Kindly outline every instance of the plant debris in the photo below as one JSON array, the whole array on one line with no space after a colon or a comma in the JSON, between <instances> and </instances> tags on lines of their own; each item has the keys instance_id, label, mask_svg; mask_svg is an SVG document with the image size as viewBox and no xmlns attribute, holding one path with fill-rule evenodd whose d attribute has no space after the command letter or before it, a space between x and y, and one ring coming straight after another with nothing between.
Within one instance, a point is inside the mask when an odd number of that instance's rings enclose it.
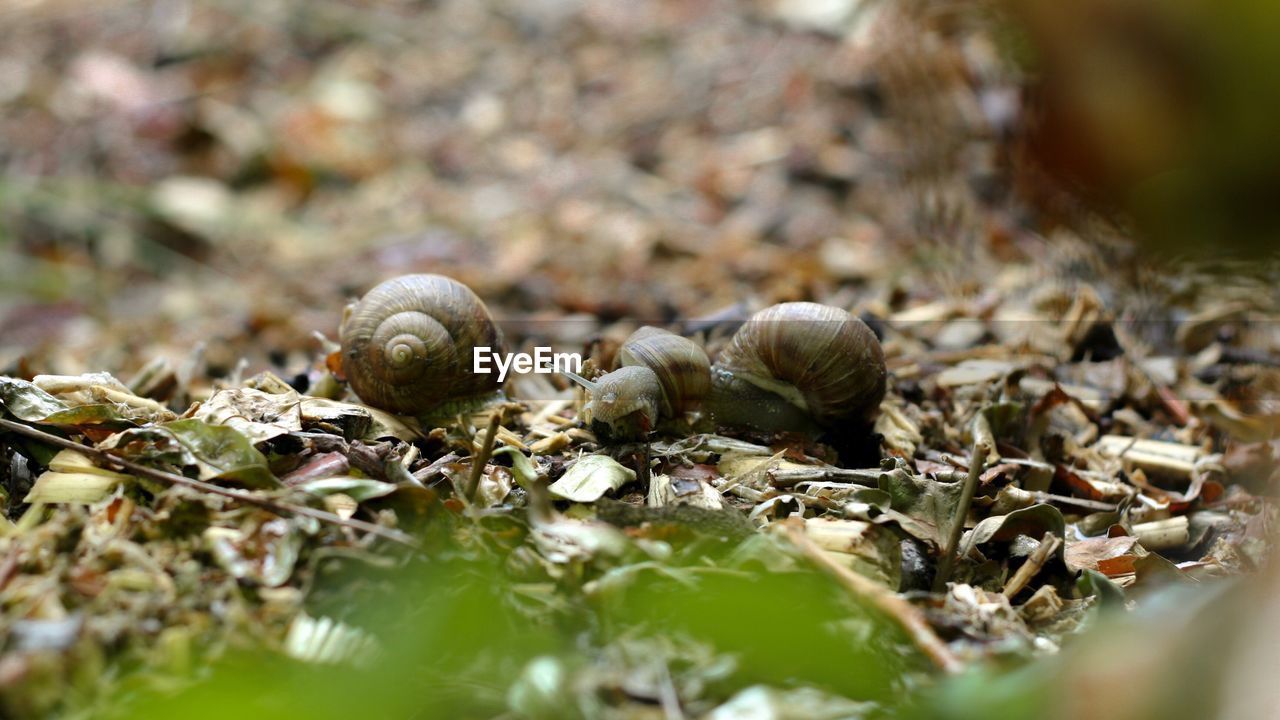
<instances>
[{"instance_id":1,"label":"plant debris","mask_svg":"<svg viewBox=\"0 0 1280 720\"><path fill-rule=\"evenodd\" d=\"M0 249L0 715L5 717L169 717L193 710L230 714L252 699L285 697L262 711L280 717L783 718L982 717L1079 682L1134 682L1176 698L1193 662L1221 654L1271 561L1280 455L1279 269L1272 258L1249 265L1192 263L1144 257L1119 226L1082 209L1063 218L1027 198L1048 193L1009 160L1033 108L1020 105L1027 80L994 21L946 3L920 18L907 2L124 3L82 14L34 2L28 29L0 28L0 230L19 245ZM745 319L768 304L792 300L822 301L860 316L878 337L888 366L888 392L868 428L812 436L708 426L697 412L623 444L584 421L582 392L560 376L521 375L502 396L407 418L370 406L350 391L333 338L347 300L398 273L446 273L473 288L492 309L511 348L582 352L591 371L615 367L621 342L642 324L678 331L719 354ZM1098 706L1126 700L1121 690L1098 691Z\"/></svg>"}]
</instances>

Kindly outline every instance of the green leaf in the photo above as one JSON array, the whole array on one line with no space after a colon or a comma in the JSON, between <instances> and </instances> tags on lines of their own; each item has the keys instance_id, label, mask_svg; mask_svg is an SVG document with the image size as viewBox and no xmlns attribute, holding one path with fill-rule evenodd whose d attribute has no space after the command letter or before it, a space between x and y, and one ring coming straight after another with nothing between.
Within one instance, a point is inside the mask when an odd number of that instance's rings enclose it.
<instances>
[{"instance_id":1,"label":"green leaf","mask_svg":"<svg viewBox=\"0 0 1280 720\"><path fill-rule=\"evenodd\" d=\"M625 484L635 480L635 472L623 466L610 457L602 455L588 455L579 460L558 480L548 487L552 495L577 502L593 502L601 498L608 492L616 490Z\"/></svg>"},{"instance_id":2,"label":"green leaf","mask_svg":"<svg viewBox=\"0 0 1280 720\"><path fill-rule=\"evenodd\" d=\"M1025 428L1025 406L1021 403L1007 402L988 406L983 410L994 436L999 439L1009 441L1018 441Z\"/></svg>"},{"instance_id":3,"label":"green leaf","mask_svg":"<svg viewBox=\"0 0 1280 720\"><path fill-rule=\"evenodd\" d=\"M1010 541L1019 535L1025 535L1039 539L1048 531L1061 538L1065 535L1065 521L1059 509L1047 504L1039 504L1011 512L1005 515L986 518L967 534L961 545L960 556L964 558L975 546L994 541ZM1056 553L1057 558L1062 559L1064 545L1060 545Z\"/></svg>"},{"instance_id":4,"label":"green leaf","mask_svg":"<svg viewBox=\"0 0 1280 720\"><path fill-rule=\"evenodd\" d=\"M67 405L50 394L39 388L29 381L0 375L0 404L16 417L26 421L41 421L53 414L69 409Z\"/></svg>"},{"instance_id":5,"label":"green leaf","mask_svg":"<svg viewBox=\"0 0 1280 720\"><path fill-rule=\"evenodd\" d=\"M1107 611L1124 609L1125 597L1123 590L1103 574L1095 570L1089 569L1084 569L1077 581L1076 586L1083 597L1097 596L1100 609Z\"/></svg>"},{"instance_id":6,"label":"green leaf","mask_svg":"<svg viewBox=\"0 0 1280 720\"><path fill-rule=\"evenodd\" d=\"M10 377L0 376L0 404L16 417L25 421L58 426L113 425L123 428L136 425L129 415L122 411L122 406L114 403L93 403L73 406L28 381Z\"/></svg>"},{"instance_id":7,"label":"green leaf","mask_svg":"<svg viewBox=\"0 0 1280 720\"><path fill-rule=\"evenodd\" d=\"M912 475L902 467L880 474L879 489L889 494L892 509L902 513L915 522L904 529L919 538L940 547L944 544L944 536L954 514L962 490L961 483L946 483Z\"/></svg>"},{"instance_id":8,"label":"green leaf","mask_svg":"<svg viewBox=\"0 0 1280 720\"><path fill-rule=\"evenodd\" d=\"M882 510L888 510L892 508L892 495L886 491L878 488L862 487L853 490L847 498L847 502L857 502L866 504Z\"/></svg>"},{"instance_id":9,"label":"green leaf","mask_svg":"<svg viewBox=\"0 0 1280 720\"><path fill-rule=\"evenodd\" d=\"M265 456L242 434L231 427L214 425L192 418L141 428L127 430L112 436L102 443L103 449L114 449L130 459L187 467L196 467L201 480L221 479L233 481L248 487L279 487L279 482L270 471Z\"/></svg>"},{"instance_id":10,"label":"green leaf","mask_svg":"<svg viewBox=\"0 0 1280 720\"><path fill-rule=\"evenodd\" d=\"M539 476L538 471L531 459L516 448L509 446L504 446L492 452L493 457L504 454L510 455L512 459L512 472L518 484L527 489L535 484Z\"/></svg>"},{"instance_id":11,"label":"green leaf","mask_svg":"<svg viewBox=\"0 0 1280 720\"><path fill-rule=\"evenodd\" d=\"M1174 563L1154 552L1150 552L1134 561L1135 576L1135 586L1144 588L1157 587L1169 584L1190 584L1194 582L1183 573Z\"/></svg>"},{"instance_id":12,"label":"green leaf","mask_svg":"<svg viewBox=\"0 0 1280 720\"><path fill-rule=\"evenodd\" d=\"M136 423L120 413L118 406L107 404L95 404L73 407L53 413L39 421L43 424L66 426L97 425L110 425L114 424L121 427L133 427Z\"/></svg>"}]
</instances>

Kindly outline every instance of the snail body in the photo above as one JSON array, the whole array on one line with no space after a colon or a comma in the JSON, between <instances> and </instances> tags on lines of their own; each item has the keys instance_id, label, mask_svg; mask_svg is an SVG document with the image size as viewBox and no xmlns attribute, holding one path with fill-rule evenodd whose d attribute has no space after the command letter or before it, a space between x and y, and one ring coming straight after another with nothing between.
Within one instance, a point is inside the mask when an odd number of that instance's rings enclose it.
<instances>
[{"instance_id":1,"label":"snail body","mask_svg":"<svg viewBox=\"0 0 1280 720\"><path fill-rule=\"evenodd\" d=\"M587 388L590 398L586 410L592 424L616 438L639 438L663 420L681 417L686 412L702 408L713 424L767 431L797 431L816 435L846 424L862 424L874 418L886 390L887 375L880 343L867 325L842 309L811 303L782 303L756 313L740 328L713 367L701 347L692 341L657 328L643 327L625 341L620 354L623 367L592 382L572 376Z\"/></svg>"},{"instance_id":2,"label":"snail body","mask_svg":"<svg viewBox=\"0 0 1280 720\"><path fill-rule=\"evenodd\" d=\"M500 387L495 375L473 372L473 356L477 347L501 348L502 336L483 301L464 285L443 275L415 274L393 278L380 284L346 308L339 331L343 371L356 394L368 405L400 414L419 415L449 403L488 395Z\"/></svg>"}]
</instances>

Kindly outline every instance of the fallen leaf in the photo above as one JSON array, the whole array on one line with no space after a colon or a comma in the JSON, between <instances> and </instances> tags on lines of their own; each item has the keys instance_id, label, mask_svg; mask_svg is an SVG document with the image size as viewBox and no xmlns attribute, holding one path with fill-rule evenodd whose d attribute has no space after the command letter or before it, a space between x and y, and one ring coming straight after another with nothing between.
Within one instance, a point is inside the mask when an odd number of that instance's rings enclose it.
<instances>
[{"instance_id":1,"label":"fallen leaf","mask_svg":"<svg viewBox=\"0 0 1280 720\"><path fill-rule=\"evenodd\" d=\"M623 466L608 456L600 455L587 455L580 459L559 479L548 488L552 495L576 502L594 502L609 492L616 490L627 483L635 480L635 471Z\"/></svg>"}]
</instances>

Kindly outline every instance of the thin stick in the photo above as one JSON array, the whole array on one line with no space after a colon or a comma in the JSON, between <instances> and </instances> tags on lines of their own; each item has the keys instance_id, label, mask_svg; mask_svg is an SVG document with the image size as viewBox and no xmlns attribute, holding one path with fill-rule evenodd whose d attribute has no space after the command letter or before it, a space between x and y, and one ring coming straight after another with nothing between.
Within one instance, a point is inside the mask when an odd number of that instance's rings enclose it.
<instances>
[{"instance_id":1,"label":"thin stick","mask_svg":"<svg viewBox=\"0 0 1280 720\"><path fill-rule=\"evenodd\" d=\"M972 501L979 478L984 469L986 457L990 450L990 430L983 416L979 414L975 423L975 441L971 452L969 472L964 482L961 495L951 525L948 538L939 561L932 587L933 593L942 592L950 578L957 548ZM982 431L978 430L982 426L986 426Z\"/></svg>"},{"instance_id":2,"label":"thin stick","mask_svg":"<svg viewBox=\"0 0 1280 720\"><path fill-rule=\"evenodd\" d=\"M466 487L462 489L467 502L473 502L483 470L491 456L497 432L501 419L501 412L495 412L490 415L490 420L479 452L472 457L472 465Z\"/></svg>"},{"instance_id":3,"label":"thin stick","mask_svg":"<svg viewBox=\"0 0 1280 720\"><path fill-rule=\"evenodd\" d=\"M1029 558L1021 565L1001 593L1007 598L1012 598L1020 592L1040 570L1047 561L1050 555L1057 550L1062 541L1051 532L1046 532L1039 545Z\"/></svg>"},{"instance_id":4,"label":"thin stick","mask_svg":"<svg viewBox=\"0 0 1280 720\"><path fill-rule=\"evenodd\" d=\"M1042 502L1051 502L1104 512L1112 512L1118 510L1119 506L1117 503L1109 503L1037 491L1032 491L1031 496L1036 500Z\"/></svg>"},{"instance_id":5,"label":"thin stick","mask_svg":"<svg viewBox=\"0 0 1280 720\"><path fill-rule=\"evenodd\" d=\"M119 457L99 448L88 446L12 421L0 419L0 427L46 443L80 452L135 475L174 485L181 485L212 494L218 495L263 508L279 514L290 514L303 516L369 533L416 549L420 544L415 538L403 532L372 523L356 519L345 519L333 513L301 505L288 504L240 490L220 486L150 467Z\"/></svg>"},{"instance_id":6,"label":"thin stick","mask_svg":"<svg viewBox=\"0 0 1280 720\"><path fill-rule=\"evenodd\" d=\"M884 472L878 469L851 469L823 466L779 469L768 470L767 474L773 487L785 488L807 483L829 480L838 482L843 480L848 484L877 488L879 476Z\"/></svg>"},{"instance_id":7,"label":"thin stick","mask_svg":"<svg viewBox=\"0 0 1280 720\"><path fill-rule=\"evenodd\" d=\"M963 668L962 664L933 630L919 609L888 589L838 563L821 550L806 534L802 522L784 521L778 524L783 528L791 542L799 549L817 566L831 575L853 595L868 602L885 614L903 629L919 649L943 671L952 674L960 672Z\"/></svg>"}]
</instances>

